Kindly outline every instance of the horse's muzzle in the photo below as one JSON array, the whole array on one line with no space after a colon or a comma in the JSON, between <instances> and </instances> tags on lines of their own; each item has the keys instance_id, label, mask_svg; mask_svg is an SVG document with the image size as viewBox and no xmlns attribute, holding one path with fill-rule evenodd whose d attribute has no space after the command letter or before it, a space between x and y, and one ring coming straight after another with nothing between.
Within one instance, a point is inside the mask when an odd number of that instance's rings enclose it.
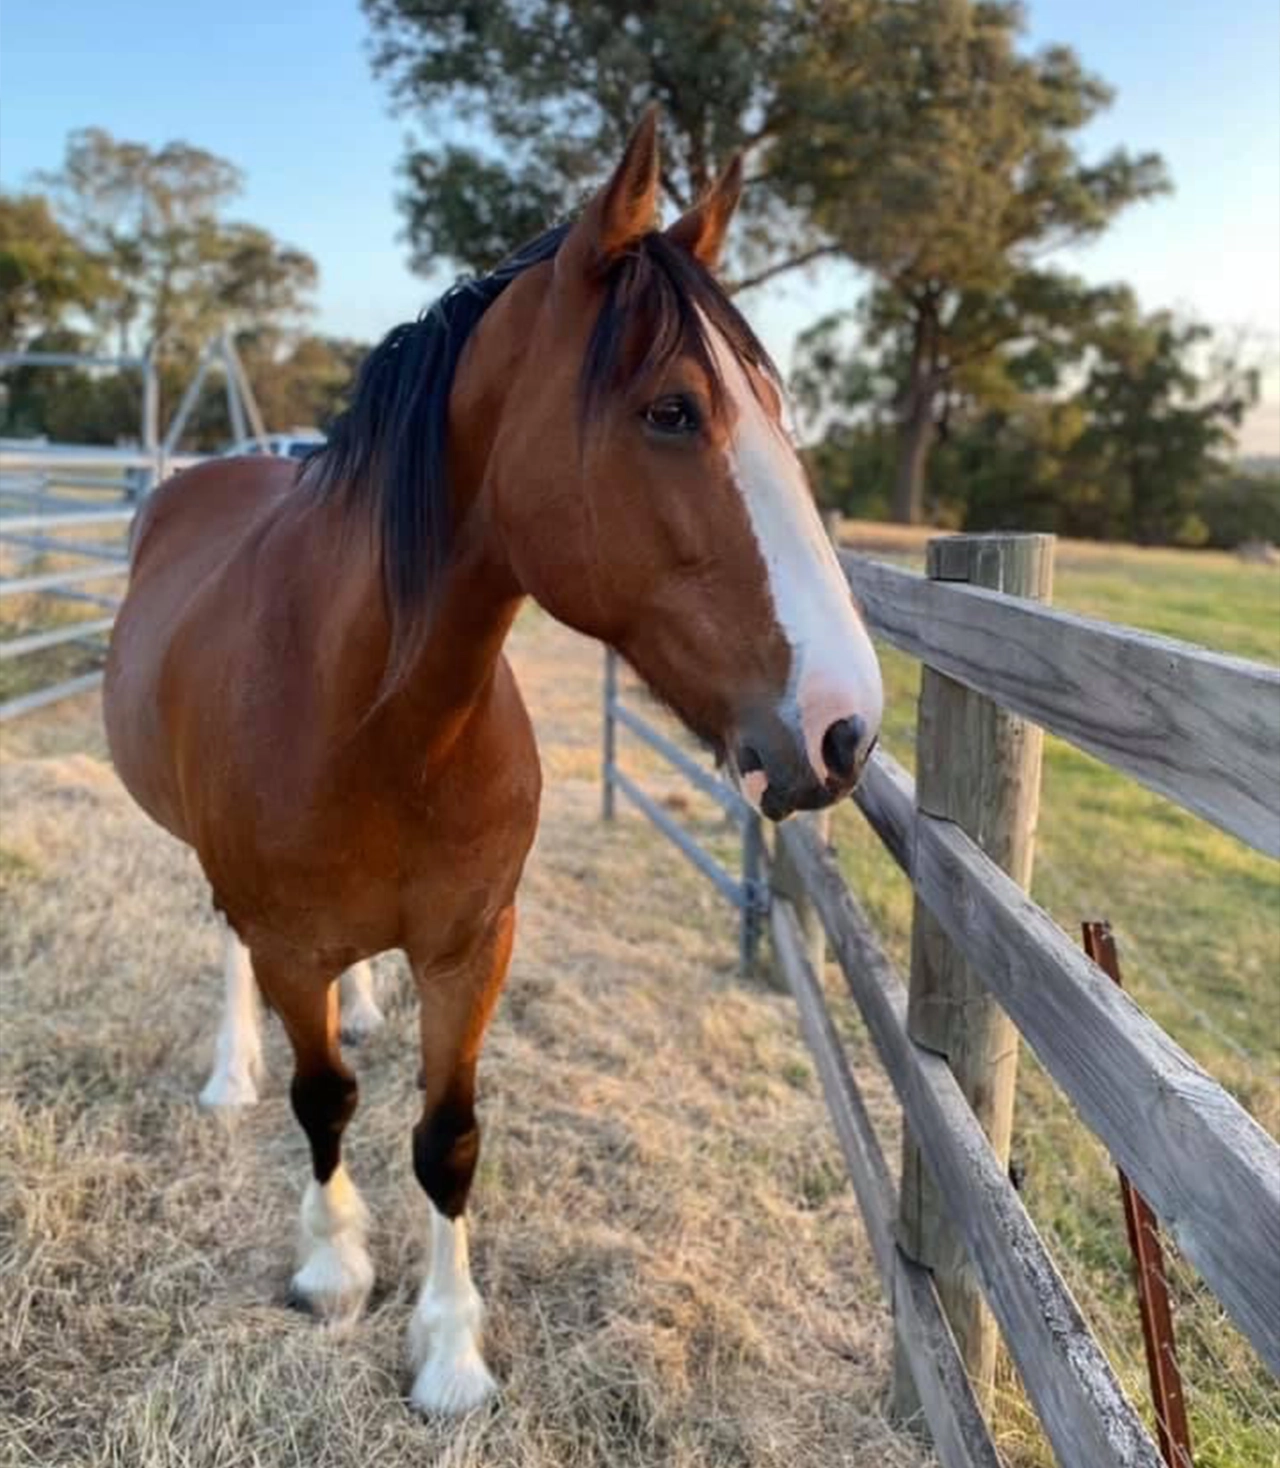
<instances>
[{"instance_id":1,"label":"horse's muzzle","mask_svg":"<svg viewBox=\"0 0 1280 1468\"><path fill-rule=\"evenodd\" d=\"M765 817L776 822L797 811L812 811L829 807L852 794L878 739L856 715L833 722L821 742L823 771L814 770L804 739L776 717L758 722L752 730L745 729L731 747L743 789Z\"/></svg>"}]
</instances>

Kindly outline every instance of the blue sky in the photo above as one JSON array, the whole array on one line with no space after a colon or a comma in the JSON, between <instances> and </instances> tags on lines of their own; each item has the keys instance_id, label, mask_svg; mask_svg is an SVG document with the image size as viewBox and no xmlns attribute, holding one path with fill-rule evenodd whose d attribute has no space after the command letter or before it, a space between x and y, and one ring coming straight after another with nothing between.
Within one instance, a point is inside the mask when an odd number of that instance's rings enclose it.
<instances>
[{"instance_id":1,"label":"blue sky","mask_svg":"<svg viewBox=\"0 0 1280 1468\"><path fill-rule=\"evenodd\" d=\"M21 188L37 169L57 166L68 130L90 124L151 145L179 137L234 160L248 175L237 213L313 253L321 267L317 325L330 332L371 339L414 312L440 287L408 272L394 199L405 125L390 115L385 87L369 71L365 22L356 0L223 0L212 6L137 0L6 0L0 23L0 184ZM1030 39L1069 43L1117 89L1116 105L1088 130L1085 149L1096 154L1118 143L1164 154L1177 190L1171 198L1130 210L1103 240L1065 261L1093 279L1129 279L1147 307L1179 306L1222 328L1248 330L1270 357L1265 406L1249 426L1245 448L1280 453L1280 31L1276 0L1236 0L1228 7L1187 0L1030 0ZM830 268L808 279L770 285L744 303L778 357L786 362L794 333L817 315L851 301L860 288L856 272Z\"/></svg>"}]
</instances>

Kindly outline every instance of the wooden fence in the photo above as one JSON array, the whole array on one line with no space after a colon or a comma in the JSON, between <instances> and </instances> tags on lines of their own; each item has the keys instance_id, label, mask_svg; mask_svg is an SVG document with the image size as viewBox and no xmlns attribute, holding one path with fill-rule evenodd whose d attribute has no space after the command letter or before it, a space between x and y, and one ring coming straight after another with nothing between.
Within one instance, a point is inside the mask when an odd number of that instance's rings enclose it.
<instances>
[{"instance_id":1,"label":"wooden fence","mask_svg":"<svg viewBox=\"0 0 1280 1468\"><path fill-rule=\"evenodd\" d=\"M919 1404L946 1467L999 1463L986 1420L997 1326L1058 1459L1067 1468L1160 1464L1160 1455L1068 1290L1007 1175L1008 1130L996 1092L1012 1093L1015 1044L993 1043L993 1023L1015 1026L1273 1372L1280 1373L1280 1149L1249 1115L1082 952L1027 895L1039 781L1038 728L1047 728L1264 852L1280 856L1280 671L1048 608L1052 547L1048 537L960 537L931 543L927 577L846 552L841 560L873 633L925 663L918 736L921 788L885 753L873 757L855 802L911 883L916 897L910 986L900 980L814 824L796 819L778 828L770 922L777 966L795 995L893 1314L902 1370L896 1396ZM811 936L817 919L903 1106L907 1142L902 1188L895 1187L827 1009ZM963 1028L966 1015L983 1030L977 1039Z\"/></svg>"}]
</instances>

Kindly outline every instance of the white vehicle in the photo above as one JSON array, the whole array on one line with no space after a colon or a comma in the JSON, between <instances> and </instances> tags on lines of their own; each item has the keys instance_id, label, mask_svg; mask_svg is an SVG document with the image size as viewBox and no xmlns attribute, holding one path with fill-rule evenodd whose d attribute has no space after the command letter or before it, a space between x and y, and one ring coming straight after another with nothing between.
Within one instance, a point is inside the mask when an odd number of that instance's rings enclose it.
<instances>
[{"instance_id":1,"label":"white vehicle","mask_svg":"<svg viewBox=\"0 0 1280 1468\"><path fill-rule=\"evenodd\" d=\"M271 433L266 436L267 451L273 455L301 460L325 443L325 435L318 430L311 428L296 428L284 433ZM255 436L241 440L222 452L221 457L256 455L263 453L263 441Z\"/></svg>"}]
</instances>

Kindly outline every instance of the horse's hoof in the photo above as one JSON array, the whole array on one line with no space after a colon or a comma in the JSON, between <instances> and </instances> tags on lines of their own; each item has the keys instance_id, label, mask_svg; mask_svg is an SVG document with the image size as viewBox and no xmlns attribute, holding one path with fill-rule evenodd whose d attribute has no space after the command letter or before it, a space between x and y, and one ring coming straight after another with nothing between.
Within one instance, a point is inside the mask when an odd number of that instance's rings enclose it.
<instances>
[{"instance_id":1,"label":"horse's hoof","mask_svg":"<svg viewBox=\"0 0 1280 1468\"><path fill-rule=\"evenodd\" d=\"M374 1283L374 1268L362 1245L347 1240L340 1245L324 1240L316 1245L309 1259L291 1278L287 1296L290 1306L326 1322L348 1323L360 1318Z\"/></svg>"},{"instance_id":2,"label":"horse's hoof","mask_svg":"<svg viewBox=\"0 0 1280 1468\"><path fill-rule=\"evenodd\" d=\"M240 1072L235 1073L215 1072L198 1095L200 1105L207 1110L233 1112L256 1104L259 1099L257 1087L251 1074Z\"/></svg>"},{"instance_id":3,"label":"horse's hoof","mask_svg":"<svg viewBox=\"0 0 1280 1468\"><path fill-rule=\"evenodd\" d=\"M474 1343L467 1341L459 1352L452 1354L437 1352L432 1354L417 1375L410 1396L410 1406L420 1414L459 1416L481 1407L495 1395L497 1386Z\"/></svg>"},{"instance_id":4,"label":"horse's hoof","mask_svg":"<svg viewBox=\"0 0 1280 1468\"><path fill-rule=\"evenodd\" d=\"M340 1021L340 1037L343 1043L351 1045L358 1045L380 1030L385 1024L385 1016L375 1003L369 1001L342 1013Z\"/></svg>"}]
</instances>

